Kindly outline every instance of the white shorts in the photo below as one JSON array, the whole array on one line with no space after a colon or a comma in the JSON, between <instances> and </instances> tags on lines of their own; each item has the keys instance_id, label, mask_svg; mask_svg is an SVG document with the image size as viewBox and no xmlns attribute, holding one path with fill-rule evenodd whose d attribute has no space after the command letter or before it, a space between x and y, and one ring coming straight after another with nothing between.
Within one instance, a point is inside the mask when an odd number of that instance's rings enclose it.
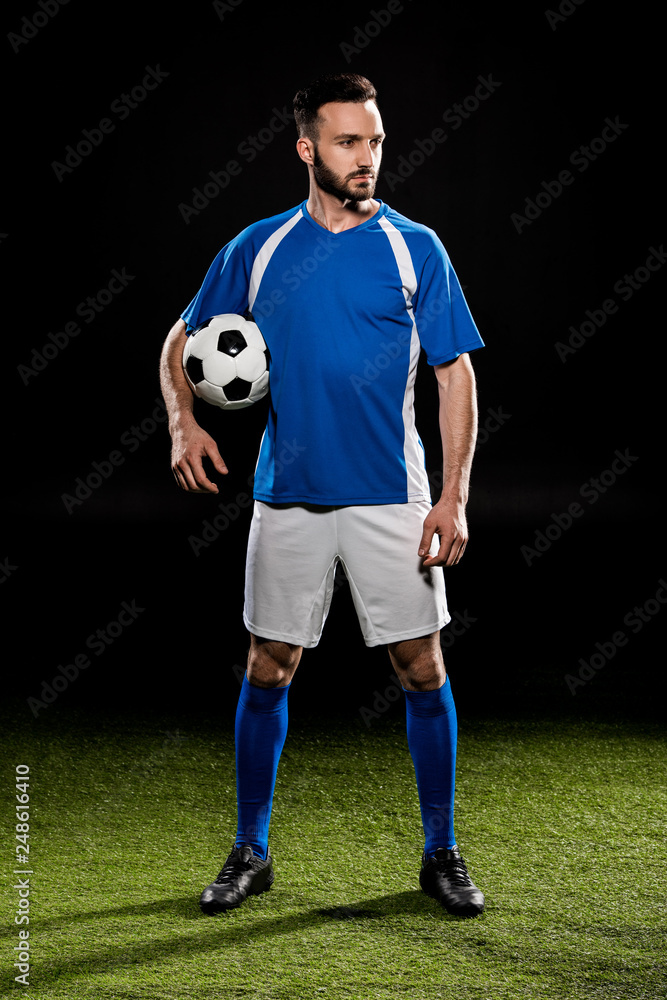
<instances>
[{"instance_id":1,"label":"white shorts","mask_svg":"<svg viewBox=\"0 0 667 1000\"><path fill-rule=\"evenodd\" d=\"M246 572L244 623L252 634L309 648L318 645L331 602L337 564L341 563L349 584L365 643L372 646L414 638L437 631L449 622L442 567L424 568L417 553L425 519L431 505L424 501L385 505L326 507L304 504L272 504L256 501L249 535ZM430 552L438 551L439 537L435 535Z\"/></svg>"}]
</instances>

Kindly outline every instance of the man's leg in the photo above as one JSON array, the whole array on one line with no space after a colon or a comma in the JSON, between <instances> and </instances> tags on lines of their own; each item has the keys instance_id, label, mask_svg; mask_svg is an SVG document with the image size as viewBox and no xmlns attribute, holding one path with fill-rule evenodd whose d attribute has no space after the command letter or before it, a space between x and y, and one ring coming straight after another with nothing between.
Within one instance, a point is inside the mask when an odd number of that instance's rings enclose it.
<instances>
[{"instance_id":1,"label":"man's leg","mask_svg":"<svg viewBox=\"0 0 667 1000\"><path fill-rule=\"evenodd\" d=\"M252 636L247 668L237 706L235 729L238 823L234 846L217 879L203 891L199 904L203 912L212 915L237 906L249 895L256 895L270 888L274 880L271 857L268 851L268 832L278 764L287 731L287 699L289 687L301 657L302 647Z\"/></svg>"},{"instance_id":2,"label":"man's leg","mask_svg":"<svg viewBox=\"0 0 667 1000\"><path fill-rule=\"evenodd\" d=\"M429 856L439 847L452 848L455 844L453 825L457 733L456 713L439 641L439 632L431 635L388 645L390 659L405 692L408 745L414 764L425 836L425 851Z\"/></svg>"},{"instance_id":3,"label":"man's leg","mask_svg":"<svg viewBox=\"0 0 667 1000\"><path fill-rule=\"evenodd\" d=\"M388 648L392 663L405 692L408 746L413 760L425 837L425 842L420 881L425 891L439 900L452 913L468 916L483 912L484 895L472 883L455 841L453 817L454 807L457 734L457 718L449 680L446 673L439 640L439 631L427 636L390 644Z\"/></svg>"},{"instance_id":4,"label":"man's leg","mask_svg":"<svg viewBox=\"0 0 667 1000\"><path fill-rule=\"evenodd\" d=\"M288 720L288 689L302 655L302 647L252 636L246 675L244 679L237 707L235 726L238 824L235 846L250 844L256 854L265 860L268 850L268 831L278 765L287 732Z\"/></svg>"}]
</instances>

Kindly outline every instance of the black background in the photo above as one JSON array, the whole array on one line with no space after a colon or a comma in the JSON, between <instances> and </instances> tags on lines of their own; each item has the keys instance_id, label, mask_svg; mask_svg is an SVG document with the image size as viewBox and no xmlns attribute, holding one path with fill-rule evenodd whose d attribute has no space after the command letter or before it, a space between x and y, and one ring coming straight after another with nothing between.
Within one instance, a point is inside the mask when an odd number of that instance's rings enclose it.
<instances>
[{"instance_id":1,"label":"black background","mask_svg":"<svg viewBox=\"0 0 667 1000\"><path fill-rule=\"evenodd\" d=\"M399 211L435 229L447 247L487 347L473 356L479 386L480 434L469 507L471 539L463 564L447 573L450 607L468 624L444 642L458 705L464 712L653 715L659 712L665 608L654 599L666 574L661 511L664 268L655 272L625 302L613 287L665 241L659 26L648 5L634 5L627 19L594 0L549 8L543 6L403 3L380 30L372 14L387 7L286 5L188 3L85 5L72 0L47 18L37 3L10 7L4 21L5 204L0 249L5 277L4 468L1 606L5 620L6 687L20 714L79 653L92 663L58 698L59 707L122 711L213 711L232 717L248 640L241 621L245 543L250 515L245 500L265 417L263 404L231 415L198 405L198 418L216 437L231 471L216 498L180 493L170 472L170 441L159 405L158 358L166 333L197 290L211 259L243 226L298 204L307 194L307 175L296 155L294 126L278 130L252 161L238 152L244 140L267 129L301 86L323 71L352 70L368 75L378 88L387 141L377 195ZM306 652L291 701L296 712L360 711L390 682L386 652L364 648L346 588L340 587L319 649ZM435 481L439 459L435 379L425 365L418 383L418 421ZM618 311L563 362L555 348L611 297ZM185 221L181 207L234 158L242 168L205 208ZM144 610L98 657L87 646L88 637L117 619L123 601ZM621 629L628 640L574 694L566 680ZM601 136L607 117L627 126L582 173L569 162L571 153ZM531 221L517 226L512 218L566 168L575 179ZM54 166L106 117L115 129L59 179ZM133 278L89 324L76 307L108 286L114 269ZM495 89L455 130L442 117L490 75ZM580 487L610 469L617 450L634 457L625 472L590 504ZM167 75L124 119L109 109L140 84L149 66ZM122 460L89 496L68 508L65 498L115 451ZM449 137L399 182L390 176L437 127ZM192 543L222 505L235 515L226 531L196 554ZM558 537L553 518L578 501L583 513ZM50 338L73 320L82 331L55 353ZM652 598L647 620L635 632L623 619ZM529 558L525 548L550 524L551 545ZM47 344L50 358L36 374L25 375Z\"/></svg>"}]
</instances>

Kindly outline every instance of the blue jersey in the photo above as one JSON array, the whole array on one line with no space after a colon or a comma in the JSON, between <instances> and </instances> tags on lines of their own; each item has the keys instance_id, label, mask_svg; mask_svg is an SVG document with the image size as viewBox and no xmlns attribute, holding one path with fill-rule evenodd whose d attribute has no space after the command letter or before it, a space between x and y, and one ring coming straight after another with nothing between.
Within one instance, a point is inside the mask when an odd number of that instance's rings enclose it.
<instances>
[{"instance_id":1,"label":"blue jersey","mask_svg":"<svg viewBox=\"0 0 667 1000\"><path fill-rule=\"evenodd\" d=\"M421 349L430 365L437 365L484 346L444 246L433 231L402 216L383 202L374 217L340 233L331 233L309 216L305 200L299 207L249 226L222 249L212 264L199 291L182 315L190 331L213 314L251 312L270 351L270 408L255 473L254 499L272 503L301 502L322 505L388 504L431 499L423 446L415 425L414 386Z\"/></svg>"}]
</instances>

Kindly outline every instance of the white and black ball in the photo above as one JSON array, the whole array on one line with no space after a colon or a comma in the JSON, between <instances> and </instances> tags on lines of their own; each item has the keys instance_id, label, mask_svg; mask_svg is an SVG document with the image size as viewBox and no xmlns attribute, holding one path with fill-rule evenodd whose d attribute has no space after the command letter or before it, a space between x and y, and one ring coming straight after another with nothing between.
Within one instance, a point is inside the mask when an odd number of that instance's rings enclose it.
<instances>
[{"instance_id":1,"label":"white and black ball","mask_svg":"<svg viewBox=\"0 0 667 1000\"><path fill-rule=\"evenodd\" d=\"M234 314L220 314L207 320L196 328L186 341L183 357L183 366L188 381L196 395L211 404L228 410L249 407L267 394L269 386L269 356L266 344L258 327L252 318Z\"/></svg>"}]
</instances>

